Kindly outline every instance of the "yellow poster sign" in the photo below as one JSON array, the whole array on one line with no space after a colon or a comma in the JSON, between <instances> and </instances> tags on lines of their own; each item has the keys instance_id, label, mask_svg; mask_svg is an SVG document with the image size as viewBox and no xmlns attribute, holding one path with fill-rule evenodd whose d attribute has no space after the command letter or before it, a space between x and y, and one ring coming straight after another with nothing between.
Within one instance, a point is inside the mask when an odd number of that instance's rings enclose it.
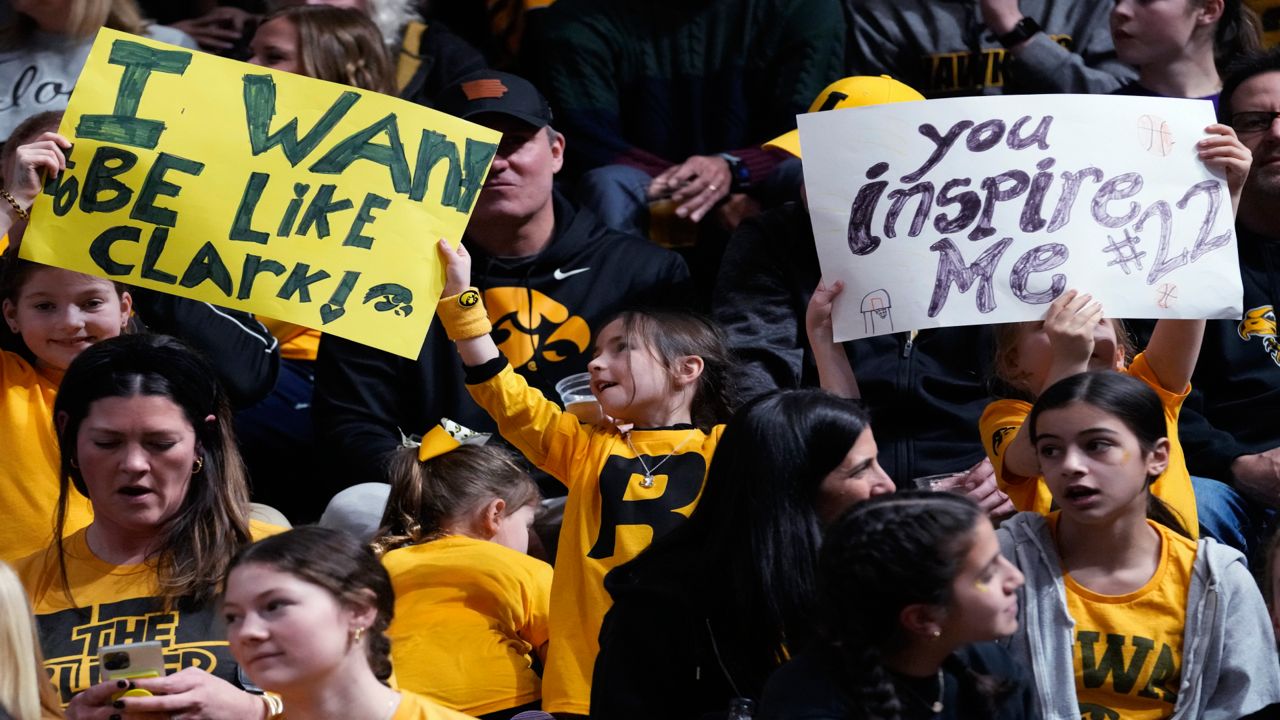
<instances>
[{"instance_id":1,"label":"yellow poster sign","mask_svg":"<svg viewBox=\"0 0 1280 720\"><path fill-rule=\"evenodd\" d=\"M73 143L65 173L49 180L35 205L20 254L27 259L247 311L317 329L410 358L417 356L444 284L436 247L438 237L458 243L496 150L499 133L393 97L254 66L105 29L99 32L60 128Z\"/></svg>"}]
</instances>

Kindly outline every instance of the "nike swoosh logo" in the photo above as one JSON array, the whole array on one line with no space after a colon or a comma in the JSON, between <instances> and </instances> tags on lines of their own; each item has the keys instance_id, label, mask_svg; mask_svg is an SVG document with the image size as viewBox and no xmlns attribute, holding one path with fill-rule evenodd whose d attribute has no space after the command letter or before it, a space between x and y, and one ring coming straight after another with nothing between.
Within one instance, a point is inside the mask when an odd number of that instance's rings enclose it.
<instances>
[{"instance_id":1,"label":"nike swoosh logo","mask_svg":"<svg viewBox=\"0 0 1280 720\"><path fill-rule=\"evenodd\" d=\"M565 272L557 268L553 273L553 277L557 280L563 280L575 275L586 272L591 268L588 267L581 268Z\"/></svg>"}]
</instances>

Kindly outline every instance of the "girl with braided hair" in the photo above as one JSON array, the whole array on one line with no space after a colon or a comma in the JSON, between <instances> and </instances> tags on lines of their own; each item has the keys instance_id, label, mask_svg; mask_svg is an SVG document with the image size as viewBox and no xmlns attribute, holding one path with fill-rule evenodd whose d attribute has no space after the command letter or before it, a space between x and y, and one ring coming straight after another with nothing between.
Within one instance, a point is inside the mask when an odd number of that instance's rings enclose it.
<instances>
[{"instance_id":1,"label":"girl with braided hair","mask_svg":"<svg viewBox=\"0 0 1280 720\"><path fill-rule=\"evenodd\" d=\"M407 690L398 691L388 686L392 671L387 631L394 615L395 597L390 577L370 548L346 532L309 525L251 544L231 560L222 604L232 653L255 684L278 695L289 720L327 720L331 718L382 718L386 720L464 720L470 718Z\"/></svg>"},{"instance_id":2,"label":"girl with braided hair","mask_svg":"<svg viewBox=\"0 0 1280 720\"><path fill-rule=\"evenodd\" d=\"M958 494L914 491L872 498L854 507L827 531L819 563L820 599L826 631L822 642L777 671L766 686L760 716L770 720L913 720L927 718L1035 718L1032 689L1007 653L991 641L1017 630L1017 593L1024 576L1003 557L990 522L975 503Z\"/></svg>"}]
</instances>

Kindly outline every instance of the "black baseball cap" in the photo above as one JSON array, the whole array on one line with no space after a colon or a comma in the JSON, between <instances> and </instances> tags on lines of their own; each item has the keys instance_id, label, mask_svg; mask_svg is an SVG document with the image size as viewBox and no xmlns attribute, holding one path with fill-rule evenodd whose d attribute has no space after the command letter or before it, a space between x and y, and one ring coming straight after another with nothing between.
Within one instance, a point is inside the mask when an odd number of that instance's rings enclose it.
<instances>
[{"instance_id":1,"label":"black baseball cap","mask_svg":"<svg viewBox=\"0 0 1280 720\"><path fill-rule=\"evenodd\" d=\"M519 76L494 70L485 69L469 74L441 92L437 99L435 109L465 119L484 113L496 113L511 116L538 128L548 126L552 120L552 113L548 102L532 84Z\"/></svg>"}]
</instances>

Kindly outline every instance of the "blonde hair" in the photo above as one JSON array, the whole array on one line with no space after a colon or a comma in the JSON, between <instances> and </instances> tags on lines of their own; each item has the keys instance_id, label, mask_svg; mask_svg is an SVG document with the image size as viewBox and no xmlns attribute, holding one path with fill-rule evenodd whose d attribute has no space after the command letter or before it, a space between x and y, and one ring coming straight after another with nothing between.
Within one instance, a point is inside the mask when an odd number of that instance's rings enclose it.
<instances>
[{"instance_id":1,"label":"blonde hair","mask_svg":"<svg viewBox=\"0 0 1280 720\"><path fill-rule=\"evenodd\" d=\"M135 0L73 0L69 9L65 34L71 37L83 39L91 38L103 27L138 35L144 34L151 23L146 20ZM15 13L13 19L0 33L5 47L11 49L25 45L37 27L33 19L21 13Z\"/></svg>"},{"instance_id":2,"label":"blonde hair","mask_svg":"<svg viewBox=\"0 0 1280 720\"><path fill-rule=\"evenodd\" d=\"M383 41L388 48L394 50L400 47L405 26L414 21L423 21L414 8L415 0L365 0L368 16L378 29ZM273 12L289 6L282 0L268 0L268 10Z\"/></svg>"},{"instance_id":3,"label":"blonde hair","mask_svg":"<svg viewBox=\"0 0 1280 720\"><path fill-rule=\"evenodd\" d=\"M1040 320L998 324L993 326L995 353L991 393L997 396L1015 398L1035 402L1035 393L1026 385L1031 373L1020 367L1017 349L1018 342L1027 330L1040 323ZM1117 337L1117 344L1122 351L1126 365L1131 361L1136 351L1134 343L1125 323L1122 319L1109 319Z\"/></svg>"},{"instance_id":4,"label":"blonde hair","mask_svg":"<svg viewBox=\"0 0 1280 720\"><path fill-rule=\"evenodd\" d=\"M263 23L282 18L291 22L297 34L297 51L302 75L390 95L397 94L392 59L375 24L365 14L353 9L320 5L286 7L270 15Z\"/></svg>"},{"instance_id":5,"label":"blonde hair","mask_svg":"<svg viewBox=\"0 0 1280 720\"><path fill-rule=\"evenodd\" d=\"M43 659L35 629L33 613L25 591L17 575L9 565L0 560L0 705L16 718L24 720L31 718L63 717L59 702L43 666Z\"/></svg>"}]
</instances>

